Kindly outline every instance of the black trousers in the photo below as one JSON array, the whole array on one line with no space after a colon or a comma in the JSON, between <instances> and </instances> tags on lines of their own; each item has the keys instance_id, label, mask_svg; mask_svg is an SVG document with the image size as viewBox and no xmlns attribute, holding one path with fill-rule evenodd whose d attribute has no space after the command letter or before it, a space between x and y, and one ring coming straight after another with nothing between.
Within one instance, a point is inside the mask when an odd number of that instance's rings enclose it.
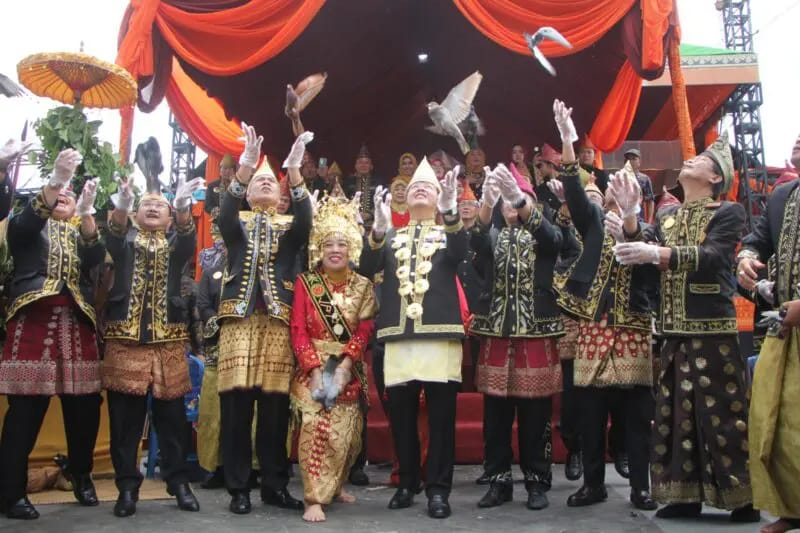
<instances>
[{"instance_id":1,"label":"black trousers","mask_svg":"<svg viewBox=\"0 0 800 533\"><path fill-rule=\"evenodd\" d=\"M647 490L649 486L649 460L651 436L651 421L654 410L654 401L650 386L635 386L630 388L612 387L575 387L583 410L581 434L583 448L584 482L587 486L596 487L605 483L606 429L611 405L617 402L625 406L625 426L624 445L628 454L630 473L629 485L636 490Z\"/></svg>"},{"instance_id":2,"label":"black trousers","mask_svg":"<svg viewBox=\"0 0 800 533\"><path fill-rule=\"evenodd\" d=\"M626 407L624 398L621 394L617 399L613 399L609 405L610 425L608 432L608 450L609 454L612 458L616 458L620 453L624 454L626 449L625 446L626 424Z\"/></svg>"},{"instance_id":3,"label":"black trousers","mask_svg":"<svg viewBox=\"0 0 800 533\"><path fill-rule=\"evenodd\" d=\"M455 431L456 401L459 382L440 383L413 381L405 384L388 387L388 402L393 440L399 464L400 487L416 491L420 481L420 445L417 426L420 390L424 388L429 421L429 444L426 471L426 492L429 498L434 494L449 494L452 484L455 447Z\"/></svg>"},{"instance_id":4,"label":"black trousers","mask_svg":"<svg viewBox=\"0 0 800 533\"><path fill-rule=\"evenodd\" d=\"M574 360L570 359L562 359L561 362L563 381L563 389L561 397L561 409L559 427L562 441L569 452L573 453L577 453L581 451L580 431L579 429L581 412L582 406L575 395L574 378Z\"/></svg>"},{"instance_id":5,"label":"black trousers","mask_svg":"<svg viewBox=\"0 0 800 533\"><path fill-rule=\"evenodd\" d=\"M30 396L16 395L7 395L8 410L5 416L2 433L0 437L0 499L13 503L25 496L27 486L28 458L34 447L50 402L50 396L34 395ZM60 395L67 445L70 473L74 476L81 476L91 473L93 466L93 454L98 432L102 399L100 393L83 395Z\"/></svg>"},{"instance_id":6,"label":"black trousers","mask_svg":"<svg viewBox=\"0 0 800 533\"><path fill-rule=\"evenodd\" d=\"M110 422L111 456L115 472L115 482L118 490L136 491L142 483L142 477L137 462L138 451L147 414L147 396L132 395L108 390L108 405ZM151 406L152 414L151 422L157 434L160 454L160 473L170 489L189 481L185 455L187 449L186 416L183 396L172 400L161 400L153 398Z\"/></svg>"},{"instance_id":7,"label":"black trousers","mask_svg":"<svg viewBox=\"0 0 800 533\"><path fill-rule=\"evenodd\" d=\"M385 391L386 391L384 375L384 366L385 344L375 339L372 350L372 372L378 397L385 415L389 417L388 401L385 397Z\"/></svg>"},{"instance_id":8,"label":"black trousers","mask_svg":"<svg viewBox=\"0 0 800 533\"><path fill-rule=\"evenodd\" d=\"M285 394L264 392L258 389L241 390L235 389L220 394L221 424L221 444L226 487L231 494L249 492L248 483L251 471L252 459L252 439L251 434L255 408L257 404L256 437L255 447L259 462L262 488L278 491L285 488L289 480L289 463L286 444L287 440L289 417L289 396Z\"/></svg>"},{"instance_id":9,"label":"black trousers","mask_svg":"<svg viewBox=\"0 0 800 533\"><path fill-rule=\"evenodd\" d=\"M512 483L511 470L513 457L512 446L512 426L516 415L518 425L518 442L520 467L525 477L526 489L537 483L544 488L549 488L551 477L551 460L542 453L542 443L548 432L548 424L551 418L552 398L523 398L501 397L484 394L485 432L487 446L486 465L486 472L500 483Z\"/></svg>"}]
</instances>

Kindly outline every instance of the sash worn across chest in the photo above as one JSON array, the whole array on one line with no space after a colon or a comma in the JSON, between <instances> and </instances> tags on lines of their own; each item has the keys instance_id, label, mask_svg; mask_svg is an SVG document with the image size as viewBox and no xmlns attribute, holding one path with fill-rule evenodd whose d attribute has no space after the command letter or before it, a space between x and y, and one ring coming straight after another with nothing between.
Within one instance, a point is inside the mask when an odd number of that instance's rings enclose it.
<instances>
[{"instance_id":1,"label":"sash worn across chest","mask_svg":"<svg viewBox=\"0 0 800 533\"><path fill-rule=\"evenodd\" d=\"M338 343L346 343L351 339L352 332L342 312L333 300L333 296L322 278L319 274L311 272L304 274L301 278L310 297L323 323L328 331Z\"/></svg>"}]
</instances>

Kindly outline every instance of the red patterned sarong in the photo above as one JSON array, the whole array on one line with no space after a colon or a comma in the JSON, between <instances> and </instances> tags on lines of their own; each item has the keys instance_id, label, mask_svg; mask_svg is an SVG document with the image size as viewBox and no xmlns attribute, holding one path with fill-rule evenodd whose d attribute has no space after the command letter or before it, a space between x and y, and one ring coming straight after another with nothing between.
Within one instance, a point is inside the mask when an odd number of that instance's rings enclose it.
<instances>
[{"instance_id":1,"label":"red patterned sarong","mask_svg":"<svg viewBox=\"0 0 800 533\"><path fill-rule=\"evenodd\" d=\"M538 339L498 338L486 337L481 339L481 350L478 358L476 384L478 391L495 396L527 398L548 397L561 391L562 385L561 367L555 339L550 338Z\"/></svg>"},{"instance_id":2,"label":"red patterned sarong","mask_svg":"<svg viewBox=\"0 0 800 533\"><path fill-rule=\"evenodd\" d=\"M7 337L0 363L0 394L21 395L82 395L101 391L100 364L94 326L78 309L69 295L58 295L41 299L24 306L7 324Z\"/></svg>"}]
</instances>

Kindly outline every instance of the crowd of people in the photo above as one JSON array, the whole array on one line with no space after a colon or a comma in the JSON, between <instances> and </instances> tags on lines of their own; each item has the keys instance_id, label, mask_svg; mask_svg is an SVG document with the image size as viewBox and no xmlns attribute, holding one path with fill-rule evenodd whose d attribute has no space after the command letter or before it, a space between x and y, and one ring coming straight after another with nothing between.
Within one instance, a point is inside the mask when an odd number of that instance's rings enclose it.
<instances>
[{"instance_id":1,"label":"crowd of people","mask_svg":"<svg viewBox=\"0 0 800 533\"><path fill-rule=\"evenodd\" d=\"M513 500L512 427L516 418L527 509L545 509L552 482L552 398L562 394L559 430L567 450L566 477L583 483L565 502L573 508L606 501L606 456L610 452L618 472L629 480L631 505L664 519L699 517L703 504L728 511L733 522L758 522L763 509L780 519L761 530L774 533L800 526L797 398L800 393L800 187L796 178L776 188L748 235L744 207L720 199L731 188L735 168L726 135L683 164L679 176L682 201L666 193L656 205L651 179L640 171L642 153L629 149L624 169L610 174L595 165L595 151L587 137L575 151L571 109L556 99L552 112L562 142L561 153L546 144L528 164L523 146L513 146L509 165L488 166L480 148L468 152L463 170L445 157L400 156L397 175L386 186L375 179L366 147L357 155L354 175L344 177L338 164L308 155L313 134L300 128L280 175L261 156L262 137L244 123L245 146L238 163L230 155L222 159L219 179L207 185L205 207L213 220L214 245L201 253L197 313L204 326L200 352L205 360L197 444L200 463L211 475L204 485L227 488L232 513L251 512L250 487L258 487L263 503L300 511L307 522L323 521L328 504L355 501L344 483L365 484L367 388L372 379L390 422L396 460L390 509L409 508L424 489L431 518L449 517L455 453L457 399L465 357L472 357L475 387L484 395L484 494L479 507L496 507ZM113 510L119 518L135 514L141 477L136 460L151 393L153 423L159 438L161 475L181 510L200 510L187 477L184 395L190 388L186 356L191 311L181 297L181 279L196 247L196 230L189 208L202 180L180 181L172 203L155 187L136 199L130 183L121 184L107 225L94 221L95 181L86 182L78 199L68 186L81 156L65 149L43 189L8 223L8 242L15 269L8 284L7 337L0 363L0 390L10 402L0 441L0 504L9 518L39 517L26 495L27 462L52 395L61 397L72 485L79 504L98 505L91 474L103 389L107 390L113 467L119 495ZM750 385L739 343L734 295L740 293L766 307L768 332ZM108 253L113 263L113 282L101 317L95 313L92 271ZM7 216L11 192L4 171L25 146L10 141L0 152L0 204ZM304 496L296 500L288 490L291 442L295 439ZM791 160L800 167L800 137Z\"/></svg>"}]
</instances>

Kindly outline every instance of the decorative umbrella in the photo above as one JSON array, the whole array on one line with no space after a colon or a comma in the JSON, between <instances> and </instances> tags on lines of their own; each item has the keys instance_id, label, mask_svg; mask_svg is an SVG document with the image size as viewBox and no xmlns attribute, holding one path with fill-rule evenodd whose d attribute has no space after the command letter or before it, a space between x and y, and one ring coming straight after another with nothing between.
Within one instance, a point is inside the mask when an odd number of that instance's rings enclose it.
<instances>
[{"instance_id":1,"label":"decorative umbrella","mask_svg":"<svg viewBox=\"0 0 800 533\"><path fill-rule=\"evenodd\" d=\"M20 61L17 66L19 81L34 94L51 98L63 103L98 108L119 108L134 104L137 96L137 86L131 75L122 67L99 59L85 53L42 53L29 56Z\"/></svg>"}]
</instances>

